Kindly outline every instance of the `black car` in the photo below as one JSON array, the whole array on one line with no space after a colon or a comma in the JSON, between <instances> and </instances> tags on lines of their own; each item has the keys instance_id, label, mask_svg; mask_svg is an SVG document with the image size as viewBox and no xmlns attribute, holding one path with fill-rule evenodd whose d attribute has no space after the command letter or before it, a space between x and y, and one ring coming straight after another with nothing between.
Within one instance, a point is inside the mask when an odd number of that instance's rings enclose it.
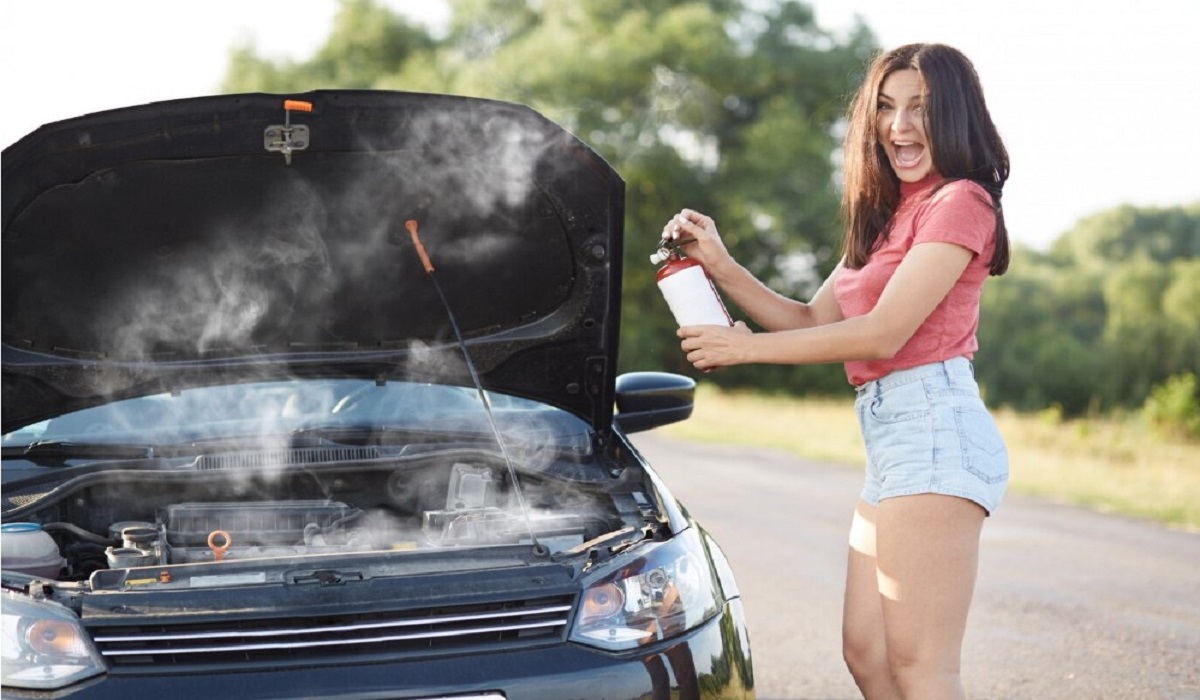
<instances>
[{"instance_id":1,"label":"black car","mask_svg":"<svg viewBox=\"0 0 1200 700\"><path fill-rule=\"evenodd\" d=\"M182 698L411 700L753 698L750 653L738 589L718 545L678 504L626 435L684 419L691 413L694 383L686 377L649 371L616 376L625 184L604 160L568 132L522 105L453 96L373 91L319 91L295 96L233 95L164 102L94 114L44 126L3 151L3 534L3 697L8 698Z\"/></svg>"}]
</instances>

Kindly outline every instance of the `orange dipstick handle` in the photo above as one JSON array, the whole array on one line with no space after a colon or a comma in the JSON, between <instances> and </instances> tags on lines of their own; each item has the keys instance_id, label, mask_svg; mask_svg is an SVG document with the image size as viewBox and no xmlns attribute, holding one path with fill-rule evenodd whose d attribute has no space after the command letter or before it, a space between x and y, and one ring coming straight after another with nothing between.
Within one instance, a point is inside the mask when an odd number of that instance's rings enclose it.
<instances>
[{"instance_id":1,"label":"orange dipstick handle","mask_svg":"<svg viewBox=\"0 0 1200 700\"><path fill-rule=\"evenodd\" d=\"M283 106L286 111L290 111L313 112L313 104L310 102L289 99L284 101Z\"/></svg>"},{"instance_id":2,"label":"orange dipstick handle","mask_svg":"<svg viewBox=\"0 0 1200 700\"><path fill-rule=\"evenodd\" d=\"M223 560L225 553L229 548L232 542L230 535L226 532L222 530L215 530L208 535L207 544L213 553L215 562L219 562ZM219 544L215 541L219 538L223 538L223 542Z\"/></svg>"},{"instance_id":3,"label":"orange dipstick handle","mask_svg":"<svg viewBox=\"0 0 1200 700\"><path fill-rule=\"evenodd\" d=\"M434 268L418 236L418 221L410 219L405 221L405 227L409 232L425 270L428 273L432 273Z\"/></svg>"}]
</instances>

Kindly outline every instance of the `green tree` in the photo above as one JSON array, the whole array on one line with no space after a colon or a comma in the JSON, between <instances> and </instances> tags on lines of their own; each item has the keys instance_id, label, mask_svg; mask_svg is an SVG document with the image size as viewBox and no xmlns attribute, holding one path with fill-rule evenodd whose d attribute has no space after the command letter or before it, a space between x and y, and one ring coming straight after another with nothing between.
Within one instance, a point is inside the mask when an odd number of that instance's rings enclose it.
<instances>
[{"instance_id":1,"label":"green tree","mask_svg":"<svg viewBox=\"0 0 1200 700\"><path fill-rule=\"evenodd\" d=\"M1108 311L1104 339L1114 350L1119 361L1110 369L1119 376L1117 400L1123 403L1138 402L1148 394L1152 386L1164 377L1161 353L1166 344L1167 334L1166 322L1161 312L1163 294L1169 283L1169 272L1167 266L1155 263L1142 255L1113 267L1103 284L1104 296Z\"/></svg>"},{"instance_id":2,"label":"green tree","mask_svg":"<svg viewBox=\"0 0 1200 700\"><path fill-rule=\"evenodd\" d=\"M1169 281L1162 298L1162 311L1166 327L1167 345L1164 349L1166 362L1164 370L1167 374L1174 375L1182 372L1200 376L1200 255L1194 257L1171 262L1169 269Z\"/></svg>"},{"instance_id":3,"label":"green tree","mask_svg":"<svg viewBox=\"0 0 1200 700\"><path fill-rule=\"evenodd\" d=\"M1103 297L1097 280L1081 273L1066 273L1047 258L1027 249L1017 249L1008 274L990 280L984 287L978 336L981 349L976 362L977 376L989 402L1033 410L1056 404L1068 415L1078 415L1110 398L1114 379L1109 370L1114 362L1102 340L1104 325Z\"/></svg>"},{"instance_id":4,"label":"green tree","mask_svg":"<svg viewBox=\"0 0 1200 700\"><path fill-rule=\"evenodd\" d=\"M1187 206L1160 208L1140 208L1129 205L1122 205L1084 218L1055 241L1051 250L1056 257L1082 267L1093 265L1102 266L1140 254L1162 265L1174 260L1200 257L1200 201Z\"/></svg>"},{"instance_id":5,"label":"green tree","mask_svg":"<svg viewBox=\"0 0 1200 700\"><path fill-rule=\"evenodd\" d=\"M1009 274L990 282L984 293L980 332L981 351L980 376L992 401L1032 409L1058 404L1068 416L1096 409L1141 406L1151 391L1172 376L1200 373L1200 215L1200 204L1181 207L1141 209L1123 205L1083 219L1056 241L1047 255L1018 249Z\"/></svg>"},{"instance_id":6,"label":"green tree","mask_svg":"<svg viewBox=\"0 0 1200 700\"><path fill-rule=\"evenodd\" d=\"M805 297L836 261L840 229L833 153L849 96L876 41L861 24L844 38L817 27L810 7L790 0L769 4L739 0L461 0L450 2L451 16L444 36L434 37L398 19L372 0L343 0L328 42L309 61L276 63L259 57L251 45L234 51L225 87L228 91L297 91L321 87L363 87L463 94L524 103L562 124L598 151L622 174L627 184L624 306L621 355L623 368L654 366L692 372L679 351L672 320L656 288L649 258L663 223L684 205L715 216L732 251L757 274L784 293ZM814 388L845 386L839 367L814 368L747 367L711 375L719 382Z\"/></svg>"},{"instance_id":7,"label":"green tree","mask_svg":"<svg viewBox=\"0 0 1200 700\"><path fill-rule=\"evenodd\" d=\"M301 62L289 61L275 62L259 56L252 42L234 48L221 86L225 92L297 92L323 88L372 88L384 76L400 71L409 60L434 48L434 41L424 27L409 22L372 0L340 0L340 7L335 16L329 37L312 58Z\"/></svg>"}]
</instances>

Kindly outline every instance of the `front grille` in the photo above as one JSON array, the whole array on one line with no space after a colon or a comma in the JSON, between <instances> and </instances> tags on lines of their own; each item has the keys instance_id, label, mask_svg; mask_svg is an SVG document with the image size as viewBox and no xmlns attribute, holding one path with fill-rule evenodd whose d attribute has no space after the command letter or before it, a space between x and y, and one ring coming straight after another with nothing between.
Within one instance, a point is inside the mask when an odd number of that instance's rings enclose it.
<instances>
[{"instance_id":1,"label":"front grille","mask_svg":"<svg viewBox=\"0 0 1200 700\"><path fill-rule=\"evenodd\" d=\"M273 667L328 662L391 660L439 654L458 654L559 643L566 639L574 596L564 595L545 598L365 614L240 621L233 623L98 627L91 630L98 650L106 659L112 672L190 670L211 665L265 665Z\"/></svg>"}]
</instances>

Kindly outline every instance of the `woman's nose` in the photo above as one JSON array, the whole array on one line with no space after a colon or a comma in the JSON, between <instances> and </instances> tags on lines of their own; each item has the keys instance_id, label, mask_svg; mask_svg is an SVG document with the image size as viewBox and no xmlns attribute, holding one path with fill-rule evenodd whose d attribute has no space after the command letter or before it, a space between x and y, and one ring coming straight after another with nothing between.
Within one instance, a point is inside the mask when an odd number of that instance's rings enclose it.
<instances>
[{"instance_id":1,"label":"woman's nose","mask_svg":"<svg viewBox=\"0 0 1200 700\"><path fill-rule=\"evenodd\" d=\"M895 110L891 126L891 129L896 132L902 132L912 127L913 121L909 110L901 108Z\"/></svg>"}]
</instances>

